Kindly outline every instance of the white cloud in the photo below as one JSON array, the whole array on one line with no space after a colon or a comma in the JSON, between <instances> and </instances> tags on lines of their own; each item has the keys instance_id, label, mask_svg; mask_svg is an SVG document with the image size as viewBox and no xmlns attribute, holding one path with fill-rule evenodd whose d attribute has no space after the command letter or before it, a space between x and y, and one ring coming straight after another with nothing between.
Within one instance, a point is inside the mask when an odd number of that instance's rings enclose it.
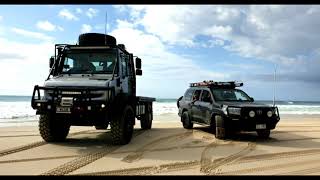
<instances>
[{"instance_id":1,"label":"white cloud","mask_svg":"<svg viewBox=\"0 0 320 180\"><path fill-rule=\"evenodd\" d=\"M139 95L150 96L155 96L164 95L163 90L165 88L166 92L167 97L178 97L183 94L190 82L197 81L202 81L205 79L211 79L222 80L229 77L229 74L216 72L204 69L195 63L192 59L170 52L167 47L157 36L145 33L145 32L135 29L133 25L127 22L118 20L117 28L110 33L112 35L117 38L117 43L122 43L126 45L127 50L142 59L143 76L137 78L137 92ZM164 87L176 87L174 88L166 88Z\"/></svg>"},{"instance_id":2,"label":"white cloud","mask_svg":"<svg viewBox=\"0 0 320 180\"><path fill-rule=\"evenodd\" d=\"M67 9L63 9L59 12L58 16L59 14L59 17L69 20L74 20L78 21L80 19L77 17L68 10Z\"/></svg>"},{"instance_id":3,"label":"white cloud","mask_svg":"<svg viewBox=\"0 0 320 180\"><path fill-rule=\"evenodd\" d=\"M12 31L18 34L26 37L33 38L45 41L52 41L54 38L50 36L46 35L42 33L35 32L29 31L23 29L17 28L11 28Z\"/></svg>"},{"instance_id":4,"label":"white cloud","mask_svg":"<svg viewBox=\"0 0 320 180\"><path fill-rule=\"evenodd\" d=\"M47 20L45 21L38 21L36 25L37 27L38 28L42 30L49 31L54 31L56 30L56 26L48 21Z\"/></svg>"},{"instance_id":5,"label":"white cloud","mask_svg":"<svg viewBox=\"0 0 320 180\"><path fill-rule=\"evenodd\" d=\"M91 26L87 24L83 24L81 28L81 33L86 33L91 32L92 28Z\"/></svg>"},{"instance_id":6,"label":"white cloud","mask_svg":"<svg viewBox=\"0 0 320 180\"><path fill-rule=\"evenodd\" d=\"M89 8L86 13L86 14L89 18L93 18L93 17L97 16L97 15L99 11L99 10L91 8Z\"/></svg>"},{"instance_id":7,"label":"white cloud","mask_svg":"<svg viewBox=\"0 0 320 180\"><path fill-rule=\"evenodd\" d=\"M0 87L0 94L17 95L32 95L33 86L37 84L42 85L49 72L49 58L54 52L54 44L47 42L43 42L35 44L18 42L10 40L4 38L0 38L0 52L1 56L0 63L0 82L5 85ZM2 56L3 54L7 54L7 56Z\"/></svg>"},{"instance_id":8,"label":"white cloud","mask_svg":"<svg viewBox=\"0 0 320 180\"><path fill-rule=\"evenodd\" d=\"M83 12L81 8L76 8L76 13L81 14Z\"/></svg>"},{"instance_id":9,"label":"white cloud","mask_svg":"<svg viewBox=\"0 0 320 180\"><path fill-rule=\"evenodd\" d=\"M305 5L294 6L278 5L264 5L255 6L239 5L235 6L231 5L226 6L218 5L187 5L183 6L167 5L156 6L154 5L131 5L129 6L114 6L121 11L126 11L130 12L132 24L137 25L142 25L148 33L156 35L163 41L172 45L192 46L197 45L196 38L198 36L204 35L213 40L218 38L227 43L221 43L219 44L227 50L233 52L245 57L250 57L275 62L277 61L284 65L292 65L302 60L298 57L307 56L320 46L320 36L317 35L320 29L320 24L318 20L320 17L320 5L315 5L311 6ZM205 46L210 46L213 44L209 44Z\"/></svg>"}]
</instances>

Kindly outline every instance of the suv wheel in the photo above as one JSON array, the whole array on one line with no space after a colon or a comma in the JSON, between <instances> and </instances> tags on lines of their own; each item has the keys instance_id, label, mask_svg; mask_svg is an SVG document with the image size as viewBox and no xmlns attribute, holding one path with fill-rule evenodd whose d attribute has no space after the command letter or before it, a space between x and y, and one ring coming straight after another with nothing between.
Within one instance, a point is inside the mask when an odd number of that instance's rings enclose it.
<instances>
[{"instance_id":1,"label":"suv wheel","mask_svg":"<svg viewBox=\"0 0 320 180\"><path fill-rule=\"evenodd\" d=\"M225 139L226 137L225 123L223 118L221 118L223 117L218 115L216 116L215 117L215 127L216 125L215 129L216 127L215 137L218 139Z\"/></svg>"},{"instance_id":2,"label":"suv wheel","mask_svg":"<svg viewBox=\"0 0 320 180\"><path fill-rule=\"evenodd\" d=\"M265 139L269 138L270 134L270 130L257 130L257 133L260 138L264 138Z\"/></svg>"},{"instance_id":3,"label":"suv wheel","mask_svg":"<svg viewBox=\"0 0 320 180\"><path fill-rule=\"evenodd\" d=\"M193 124L190 119L187 111L183 112L183 113L181 117L181 120L183 124L183 127L186 129L192 129L193 128Z\"/></svg>"}]
</instances>

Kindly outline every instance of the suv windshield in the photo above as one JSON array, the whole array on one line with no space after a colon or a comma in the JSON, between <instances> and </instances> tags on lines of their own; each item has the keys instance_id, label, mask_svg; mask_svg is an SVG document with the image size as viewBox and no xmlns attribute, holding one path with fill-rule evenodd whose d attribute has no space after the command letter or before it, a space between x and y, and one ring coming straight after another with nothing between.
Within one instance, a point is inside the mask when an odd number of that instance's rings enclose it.
<instances>
[{"instance_id":1,"label":"suv windshield","mask_svg":"<svg viewBox=\"0 0 320 180\"><path fill-rule=\"evenodd\" d=\"M250 97L244 92L242 90L236 89L223 89L211 88L211 90L216 101L251 101Z\"/></svg>"},{"instance_id":2,"label":"suv windshield","mask_svg":"<svg viewBox=\"0 0 320 180\"><path fill-rule=\"evenodd\" d=\"M82 74L86 73L95 74L112 74L113 72L117 57L115 52L96 52L92 53L84 52L71 52L71 51L66 53L62 56L62 60L61 62L63 63L62 74ZM115 73L117 72L115 69Z\"/></svg>"}]
</instances>

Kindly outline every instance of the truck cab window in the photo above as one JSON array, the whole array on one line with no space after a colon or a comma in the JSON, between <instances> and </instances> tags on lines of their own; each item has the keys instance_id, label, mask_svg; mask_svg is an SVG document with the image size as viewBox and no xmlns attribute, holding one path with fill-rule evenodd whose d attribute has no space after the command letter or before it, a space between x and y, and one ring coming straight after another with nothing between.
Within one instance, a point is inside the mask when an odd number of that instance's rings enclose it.
<instances>
[{"instance_id":1,"label":"truck cab window","mask_svg":"<svg viewBox=\"0 0 320 180\"><path fill-rule=\"evenodd\" d=\"M63 69L63 70L61 71L66 72L73 68L74 66L74 60L70 58L67 57L64 62Z\"/></svg>"},{"instance_id":2,"label":"truck cab window","mask_svg":"<svg viewBox=\"0 0 320 180\"><path fill-rule=\"evenodd\" d=\"M112 74L116 64L116 54L111 52L106 53L96 52L91 53L74 51L72 52L68 52L62 57L64 64L63 68L62 73L75 74L81 74L85 73L96 74ZM117 74L117 69L115 69L115 74Z\"/></svg>"},{"instance_id":3,"label":"truck cab window","mask_svg":"<svg viewBox=\"0 0 320 180\"><path fill-rule=\"evenodd\" d=\"M128 76L128 59L126 58L127 56L126 55L122 55L121 60L122 74L122 76Z\"/></svg>"}]
</instances>

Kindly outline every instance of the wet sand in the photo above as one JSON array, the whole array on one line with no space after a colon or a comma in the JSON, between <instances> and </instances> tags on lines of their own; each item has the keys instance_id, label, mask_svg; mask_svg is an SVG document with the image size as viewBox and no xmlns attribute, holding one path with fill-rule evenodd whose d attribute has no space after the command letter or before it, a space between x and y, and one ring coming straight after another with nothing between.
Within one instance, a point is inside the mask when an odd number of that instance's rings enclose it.
<instances>
[{"instance_id":1,"label":"wet sand","mask_svg":"<svg viewBox=\"0 0 320 180\"><path fill-rule=\"evenodd\" d=\"M217 140L207 127L195 126L193 130L187 130L183 128L177 115L168 114L155 117L152 129L145 131L140 129L139 121L137 121L132 141L128 145L120 146L115 146L111 144L110 130L97 130L93 127L80 127L72 126L66 142L58 143L46 143L40 137L37 126L13 127L6 127L0 128L0 175L320 175L320 116L287 115L282 117L275 130L271 132L270 139L264 140L258 138L255 132L242 132L227 140Z\"/></svg>"}]
</instances>

